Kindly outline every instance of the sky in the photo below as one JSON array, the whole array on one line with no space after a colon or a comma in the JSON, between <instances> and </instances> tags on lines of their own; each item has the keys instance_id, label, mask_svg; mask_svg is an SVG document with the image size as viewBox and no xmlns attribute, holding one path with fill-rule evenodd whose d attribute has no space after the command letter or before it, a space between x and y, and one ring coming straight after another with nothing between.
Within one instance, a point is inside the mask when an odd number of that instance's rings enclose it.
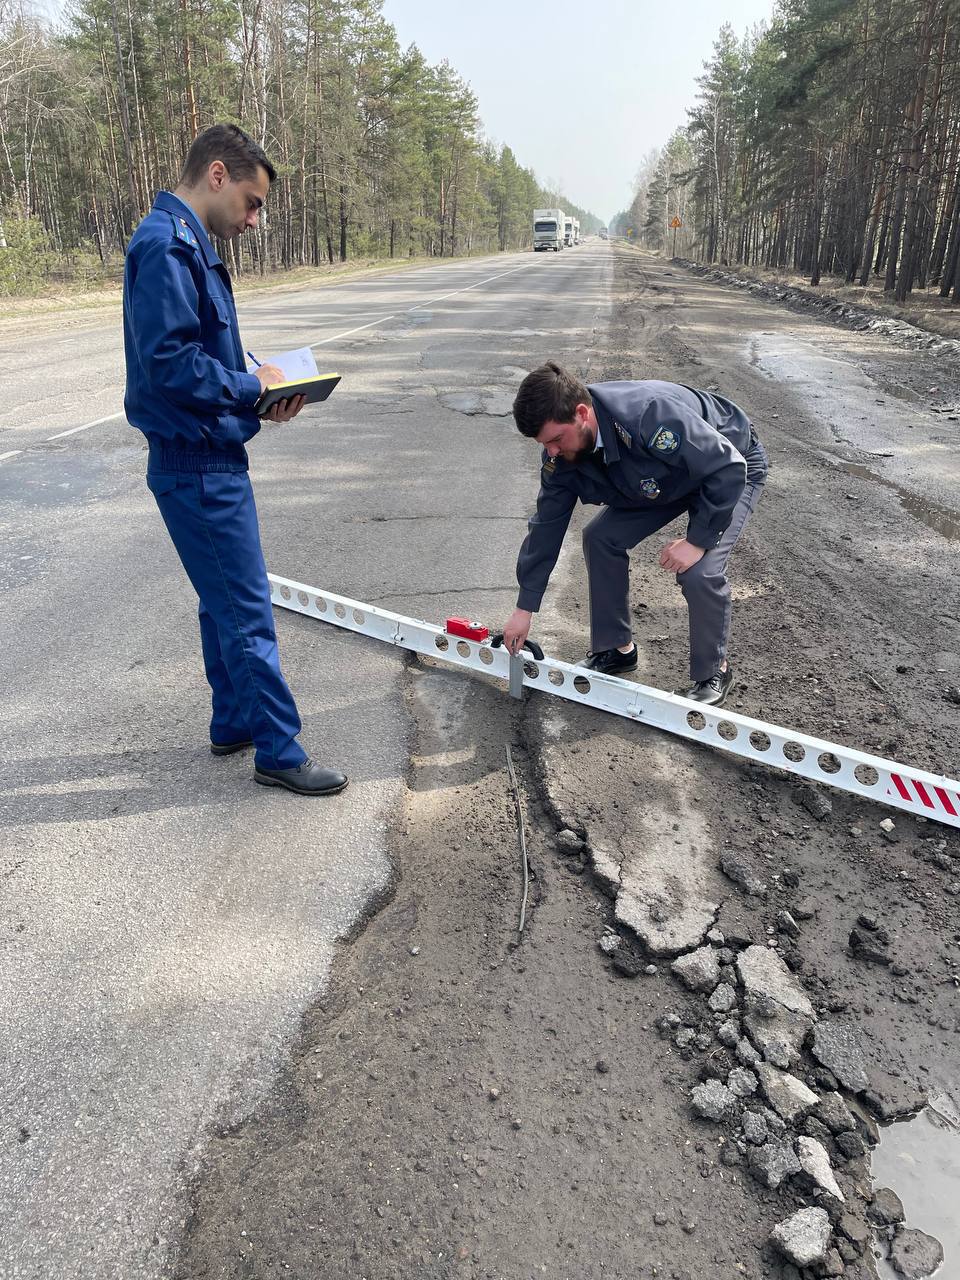
<instances>
[{"instance_id":1,"label":"sky","mask_svg":"<svg viewBox=\"0 0 960 1280\"><path fill-rule=\"evenodd\" d=\"M724 21L740 36L771 16L775 0L603 0L594 7L588 0L486 0L474 5L459 0L384 0L383 13L395 28L402 48L416 43L431 64L446 59L475 92L486 137L510 146L522 166L533 169L542 185L560 190L573 202L607 221L630 204L635 176L646 153L665 143L675 128L683 124L696 96L696 80Z\"/></svg>"}]
</instances>

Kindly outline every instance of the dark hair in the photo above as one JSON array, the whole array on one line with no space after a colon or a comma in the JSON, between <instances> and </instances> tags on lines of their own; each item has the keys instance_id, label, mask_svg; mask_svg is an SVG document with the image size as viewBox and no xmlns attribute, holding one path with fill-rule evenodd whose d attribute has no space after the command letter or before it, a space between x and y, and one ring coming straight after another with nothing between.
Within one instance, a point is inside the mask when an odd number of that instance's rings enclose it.
<instances>
[{"instance_id":1,"label":"dark hair","mask_svg":"<svg viewBox=\"0 0 960 1280\"><path fill-rule=\"evenodd\" d=\"M525 436L535 439L546 422L568 423L574 421L576 405L580 403L592 405L592 397L584 384L575 376L553 362L548 362L527 375L522 382L513 404L513 413L518 429Z\"/></svg>"},{"instance_id":2,"label":"dark hair","mask_svg":"<svg viewBox=\"0 0 960 1280\"><path fill-rule=\"evenodd\" d=\"M180 180L183 185L193 187L202 179L210 165L218 160L223 163L233 181L255 177L257 168L262 167L266 172L271 183L276 179L276 171L263 150L252 138L235 124L217 124L201 132L192 143L185 159Z\"/></svg>"}]
</instances>

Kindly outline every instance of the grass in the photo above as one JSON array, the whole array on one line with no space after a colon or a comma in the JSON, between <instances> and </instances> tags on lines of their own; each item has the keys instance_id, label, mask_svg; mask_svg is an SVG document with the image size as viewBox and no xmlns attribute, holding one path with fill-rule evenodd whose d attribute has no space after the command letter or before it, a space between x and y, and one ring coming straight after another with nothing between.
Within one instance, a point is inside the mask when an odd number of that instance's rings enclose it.
<instances>
[{"instance_id":1,"label":"grass","mask_svg":"<svg viewBox=\"0 0 960 1280\"><path fill-rule=\"evenodd\" d=\"M20 328L25 320L74 314L81 319L88 313L116 311L122 303L122 271L102 274L98 280L70 281L55 281L40 295L20 297L4 297L0 319L0 331ZM263 275L252 273L233 280L235 294L239 297L259 292L321 287L338 283L342 280L468 259L471 255L459 255L451 258L422 257L410 258L358 258L342 263L267 272Z\"/></svg>"}]
</instances>

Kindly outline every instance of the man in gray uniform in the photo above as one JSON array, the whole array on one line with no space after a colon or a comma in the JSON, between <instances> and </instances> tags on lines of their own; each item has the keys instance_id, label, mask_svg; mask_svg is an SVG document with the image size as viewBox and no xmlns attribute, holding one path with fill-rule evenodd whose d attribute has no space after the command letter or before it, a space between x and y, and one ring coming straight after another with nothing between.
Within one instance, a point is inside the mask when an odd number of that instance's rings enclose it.
<instances>
[{"instance_id":1,"label":"man in gray uniform","mask_svg":"<svg viewBox=\"0 0 960 1280\"><path fill-rule=\"evenodd\" d=\"M544 446L540 494L517 560L518 604L503 630L509 652L518 653L528 635L533 613L538 610L577 501L604 507L583 530L583 549L588 572L592 644L585 666L612 675L636 669L638 659L630 622L628 550L675 519L687 516L686 536L668 541L658 558L662 569L675 573L689 609L691 687L683 695L709 705L722 705L734 679L726 657L731 608L726 562L758 501L767 473L767 456L749 419L738 406L723 397L664 381L608 382L586 386L555 363L548 363L525 377L512 407L519 431Z\"/></svg>"}]
</instances>

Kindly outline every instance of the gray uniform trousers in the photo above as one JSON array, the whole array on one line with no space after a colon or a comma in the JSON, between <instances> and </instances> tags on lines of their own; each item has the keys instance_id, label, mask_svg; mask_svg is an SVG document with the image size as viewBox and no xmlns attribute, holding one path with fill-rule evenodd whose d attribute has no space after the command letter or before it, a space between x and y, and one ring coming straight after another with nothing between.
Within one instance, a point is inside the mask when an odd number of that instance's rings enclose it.
<instances>
[{"instance_id":1,"label":"gray uniform trousers","mask_svg":"<svg viewBox=\"0 0 960 1280\"><path fill-rule=\"evenodd\" d=\"M603 508L583 529L583 549L588 573L591 626L591 652L598 652L629 643L632 633L629 599L629 550L686 511L689 503L684 501L646 509ZM727 561L756 506L766 478L765 469L756 479L748 480L732 514L731 520L716 546L707 550L695 566L675 577L688 605L690 650L690 677L693 682L709 680L718 670L726 654L731 614L731 590L726 574Z\"/></svg>"}]
</instances>

